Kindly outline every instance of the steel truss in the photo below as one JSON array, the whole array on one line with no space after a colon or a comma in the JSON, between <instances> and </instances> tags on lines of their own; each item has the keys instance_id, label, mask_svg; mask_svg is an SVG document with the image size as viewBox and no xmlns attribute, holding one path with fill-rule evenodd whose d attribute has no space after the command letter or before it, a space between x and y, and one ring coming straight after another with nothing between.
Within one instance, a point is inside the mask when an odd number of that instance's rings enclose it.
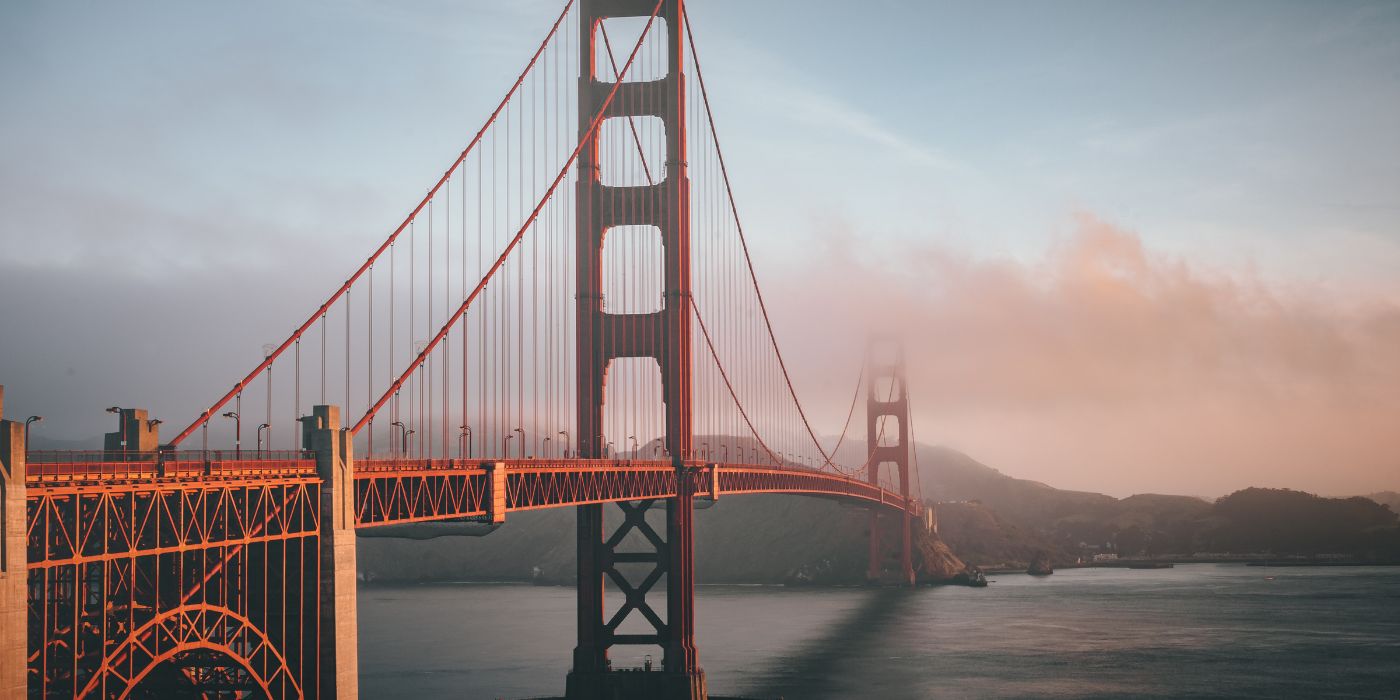
<instances>
[{"instance_id":1,"label":"steel truss","mask_svg":"<svg viewBox=\"0 0 1400 700\"><path fill-rule=\"evenodd\" d=\"M197 695L211 698L261 696L277 698L314 695L319 661L319 479L294 475L197 480L167 478L125 483L34 479L27 492L29 683L30 697L163 697Z\"/></svg>"},{"instance_id":2,"label":"steel truss","mask_svg":"<svg viewBox=\"0 0 1400 700\"><path fill-rule=\"evenodd\" d=\"M491 469L496 464L504 470L503 505L506 512L604 503L674 498L676 494L676 470L668 462L652 461L618 462L606 460L524 460L483 463L461 460L378 460L356 463L356 511L358 528L461 518L491 517L493 492ZM833 497L864 502L894 510L918 510L919 505L881 487L833 473L800 468L751 465L720 465L686 462L694 495L714 499L727 494L786 493Z\"/></svg>"}]
</instances>

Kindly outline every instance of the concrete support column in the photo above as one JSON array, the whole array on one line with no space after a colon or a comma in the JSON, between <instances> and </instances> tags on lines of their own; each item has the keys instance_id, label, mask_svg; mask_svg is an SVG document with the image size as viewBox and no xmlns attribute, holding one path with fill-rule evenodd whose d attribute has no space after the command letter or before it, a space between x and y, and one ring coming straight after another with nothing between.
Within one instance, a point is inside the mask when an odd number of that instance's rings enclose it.
<instances>
[{"instance_id":1,"label":"concrete support column","mask_svg":"<svg viewBox=\"0 0 1400 700\"><path fill-rule=\"evenodd\" d=\"M358 697L358 651L356 582L356 552L353 462L353 437L348 430L342 429L338 406L315 406L312 415L300 419L303 423L303 445L316 453L318 475L322 478L320 517L320 673L318 693L310 693L323 698L352 699Z\"/></svg>"},{"instance_id":2,"label":"concrete support column","mask_svg":"<svg viewBox=\"0 0 1400 700\"><path fill-rule=\"evenodd\" d=\"M23 698L27 692L27 662L28 652L26 491L25 487L26 451L23 422L0 420L0 531L0 698ZM0 416L3 416L3 387L0 387Z\"/></svg>"}]
</instances>

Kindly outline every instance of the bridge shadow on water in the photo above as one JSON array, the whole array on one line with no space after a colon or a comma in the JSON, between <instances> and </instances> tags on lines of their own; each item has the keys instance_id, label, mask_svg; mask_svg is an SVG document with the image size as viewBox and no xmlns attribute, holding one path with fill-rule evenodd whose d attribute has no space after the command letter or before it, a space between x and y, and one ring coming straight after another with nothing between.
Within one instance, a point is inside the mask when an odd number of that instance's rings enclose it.
<instances>
[{"instance_id":1,"label":"bridge shadow on water","mask_svg":"<svg viewBox=\"0 0 1400 700\"><path fill-rule=\"evenodd\" d=\"M829 628L821 637L802 642L792 653L779 656L770 670L761 674L761 679L745 690L740 697L750 700L801 699L805 700L829 697L844 697L839 679L852 657L851 651L879 646L909 607L919 589L897 588L870 589L868 598Z\"/></svg>"}]
</instances>

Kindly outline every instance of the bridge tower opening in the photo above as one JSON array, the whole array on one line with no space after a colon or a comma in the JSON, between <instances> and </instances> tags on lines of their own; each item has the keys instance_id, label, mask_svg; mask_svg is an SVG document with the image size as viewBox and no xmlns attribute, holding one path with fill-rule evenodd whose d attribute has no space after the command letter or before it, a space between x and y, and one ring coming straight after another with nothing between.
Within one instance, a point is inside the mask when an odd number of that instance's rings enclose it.
<instances>
[{"instance_id":1,"label":"bridge tower opening","mask_svg":"<svg viewBox=\"0 0 1400 700\"><path fill-rule=\"evenodd\" d=\"M881 466L888 464L896 470L899 492L906 502L901 512L899 563L893 577L903 585L913 585L915 579L912 564L912 515L906 504L911 497L910 474L913 448L910 437L909 401L904 350L902 344L890 338L873 338L870 343L867 360L867 437L870 453L868 479L871 484L879 485ZM881 539L880 514L877 509L870 512L869 558L867 578L871 583L886 580Z\"/></svg>"},{"instance_id":2,"label":"bridge tower opening","mask_svg":"<svg viewBox=\"0 0 1400 700\"><path fill-rule=\"evenodd\" d=\"M609 531L601 503L577 508L577 644L565 694L572 700L630 697L703 699L708 695L694 644L693 499L696 476L684 461L692 454L691 296L690 211L686 148L683 0L581 0L580 11L579 137L587 142L578 159L576 238L577 291L578 457L595 460L608 456L603 414L610 362L625 358L651 358L659 366L665 417L664 447L675 469L676 497L667 500L664 539L644 519L650 501L622 502L605 510L620 509L621 522ZM647 313L608 313L603 296L603 247L610 228L652 226L660 235L663 294L660 309ZM610 164L597 139L589 137L596 113L607 104L606 119L656 119L664 130L664 166L644 184L625 184L604 169ZM665 37L658 49L666 58L664 74L624 82L609 103L617 72L609 72L607 39L601 33L604 20L648 21L656 12L647 33ZM608 650L617 645L656 645L663 650L660 670L625 671L612 668ZM647 592L664 576L666 592L665 620L646 602ZM626 598L612 617L605 616L605 586L609 580ZM625 537L639 532L655 549L649 552L618 552ZM652 564L642 581L628 580L618 564ZM639 620L648 633L623 633L622 624Z\"/></svg>"}]
</instances>

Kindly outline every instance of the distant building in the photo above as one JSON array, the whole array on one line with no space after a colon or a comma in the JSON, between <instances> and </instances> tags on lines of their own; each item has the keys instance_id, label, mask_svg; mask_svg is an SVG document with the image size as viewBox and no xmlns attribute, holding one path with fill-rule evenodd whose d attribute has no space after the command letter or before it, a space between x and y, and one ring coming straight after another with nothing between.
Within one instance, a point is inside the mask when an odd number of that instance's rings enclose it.
<instances>
[{"instance_id":1,"label":"distant building","mask_svg":"<svg viewBox=\"0 0 1400 700\"><path fill-rule=\"evenodd\" d=\"M1093 556L1092 561L1097 562L1102 562L1117 561L1119 556L1115 553L1098 553Z\"/></svg>"}]
</instances>

